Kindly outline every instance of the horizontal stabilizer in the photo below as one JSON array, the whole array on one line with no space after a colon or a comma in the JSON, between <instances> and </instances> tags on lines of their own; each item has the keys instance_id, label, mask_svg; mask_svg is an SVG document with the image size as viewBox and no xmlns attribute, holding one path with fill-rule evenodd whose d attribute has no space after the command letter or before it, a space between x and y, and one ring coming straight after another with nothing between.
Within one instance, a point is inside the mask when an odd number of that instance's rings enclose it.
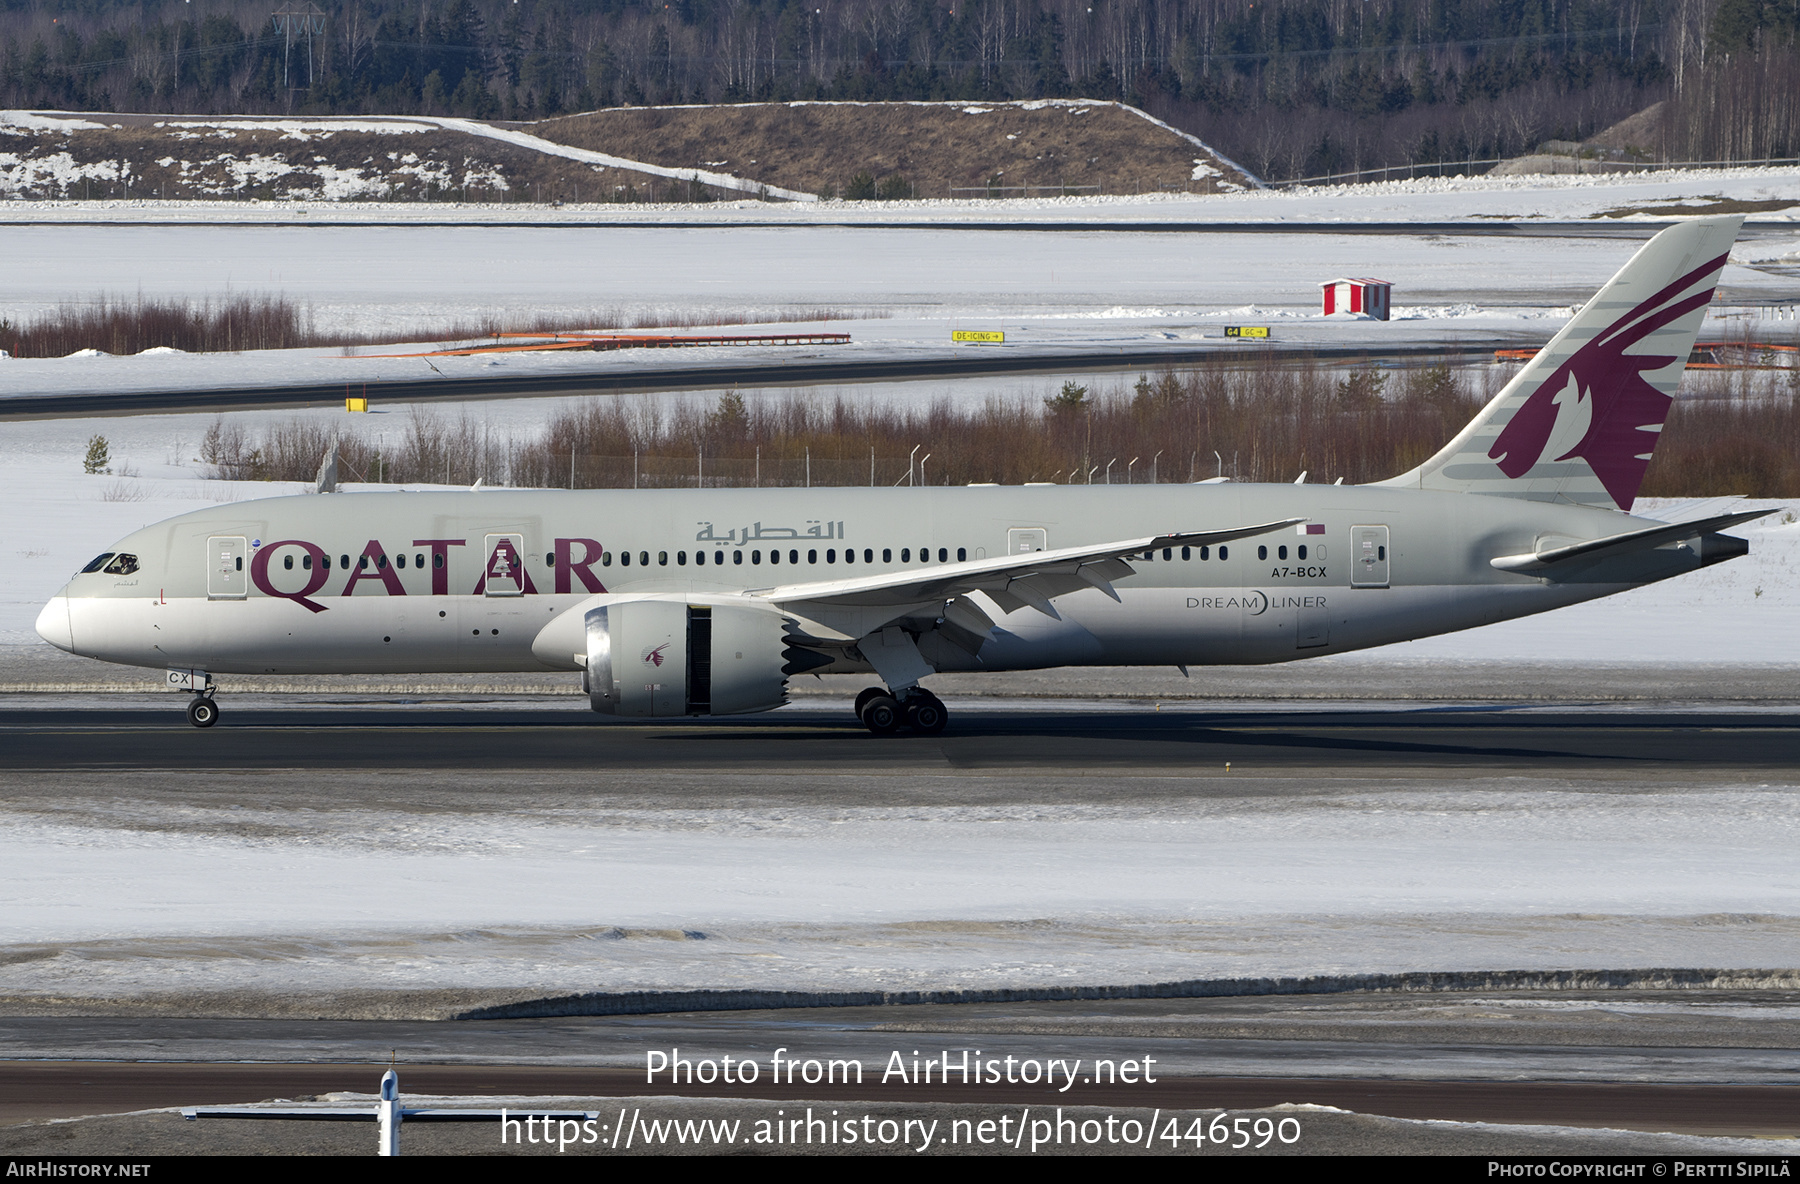
<instances>
[{"instance_id":1,"label":"horizontal stabilizer","mask_svg":"<svg viewBox=\"0 0 1800 1184\"><path fill-rule=\"evenodd\" d=\"M1673 541L1702 536L1773 513L1773 508L1735 513L1699 520L1659 526L1583 542L1540 550L1533 553L1498 557L1490 560L1491 566L1502 571L1530 574L1579 561L1594 561L1622 554L1651 549Z\"/></svg>"}]
</instances>

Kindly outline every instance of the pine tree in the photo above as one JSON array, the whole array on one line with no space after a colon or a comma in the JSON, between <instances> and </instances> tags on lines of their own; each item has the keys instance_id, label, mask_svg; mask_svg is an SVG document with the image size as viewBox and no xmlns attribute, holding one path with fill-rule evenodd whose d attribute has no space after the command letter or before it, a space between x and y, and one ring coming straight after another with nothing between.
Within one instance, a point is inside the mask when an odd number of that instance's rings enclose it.
<instances>
[{"instance_id":1,"label":"pine tree","mask_svg":"<svg viewBox=\"0 0 1800 1184\"><path fill-rule=\"evenodd\" d=\"M103 436L95 435L90 439L84 459L84 471L91 475L110 472L110 450L108 441Z\"/></svg>"}]
</instances>

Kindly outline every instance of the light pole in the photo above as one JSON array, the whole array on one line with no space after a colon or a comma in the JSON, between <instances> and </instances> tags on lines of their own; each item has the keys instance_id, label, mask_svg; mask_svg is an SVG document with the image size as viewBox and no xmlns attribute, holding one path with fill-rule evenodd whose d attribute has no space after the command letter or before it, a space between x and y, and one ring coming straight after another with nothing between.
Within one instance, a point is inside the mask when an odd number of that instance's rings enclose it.
<instances>
[{"instance_id":1,"label":"light pole","mask_svg":"<svg viewBox=\"0 0 1800 1184\"><path fill-rule=\"evenodd\" d=\"M1139 458L1134 456L1128 464L1127 475L1127 485L1133 484L1133 469Z\"/></svg>"},{"instance_id":2,"label":"light pole","mask_svg":"<svg viewBox=\"0 0 1800 1184\"><path fill-rule=\"evenodd\" d=\"M916 484L914 459L922 445L918 445L913 448L909 454L909 474L908 481L910 487Z\"/></svg>"},{"instance_id":3,"label":"light pole","mask_svg":"<svg viewBox=\"0 0 1800 1184\"><path fill-rule=\"evenodd\" d=\"M919 485L926 485L925 472L925 465L933 454L929 453L920 460L918 469L919 473Z\"/></svg>"},{"instance_id":4,"label":"light pole","mask_svg":"<svg viewBox=\"0 0 1800 1184\"><path fill-rule=\"evenodd\" d=\"M1152 484L1158 483L1158 464L1162 449L1153 456L1152 473Z\"/></svg>"},{"instance_id":5,"label":"light pole","mask_svg":"<svg viewBox=\"0 0 1800 1184\"><path fill-rule=\"evenodd\" d=\"M1116 457L1108 461L1104 473L1104 483L1110 486L1110 471L1112 467L1116 462Z\"/></svg>"}]
</instances>

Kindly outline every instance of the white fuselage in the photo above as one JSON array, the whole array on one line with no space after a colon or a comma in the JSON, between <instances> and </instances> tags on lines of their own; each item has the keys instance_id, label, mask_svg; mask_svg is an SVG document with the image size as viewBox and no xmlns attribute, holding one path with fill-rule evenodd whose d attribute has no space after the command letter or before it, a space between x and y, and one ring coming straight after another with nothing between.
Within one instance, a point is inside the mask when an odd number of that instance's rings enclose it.
<instances>
[{"instance_id":1,"label":"white fuselage","mask_svg":"<svg viewBox=\"0 0 1800 1184\"><path fill-rule=\"evenodd\" d=\"M1136 573L1116 580L1117 602L1097 588L1058 597L1055 617L1030 607L1007 612L987 601L996 629L974 655L946 647L931 658L936 669L1004 670L1073 665L1265 664L1378 645L1540 612L1692 570L1701 563L1692 547L1669 546L1549 579L1496 570L1489 560L1562 541L1600 538L1646 524L1615 512L1500 497L1363 487L1209 484L1180 486L393 492L282 497L209 508L148 527L112 545L112 567L75 576L39 616L39 634L73 653L129 665L243 673L483 672L576 669L578 664L532 651L547 623L598 596L656 594L703 599L1046 549L1300 517L1303 523L1220 547L1160 550L1131 560ZM848 609L830 624L856 638L860 613ZM851 658L830 669L869 669Z\"/></svg>"}]
</instances>

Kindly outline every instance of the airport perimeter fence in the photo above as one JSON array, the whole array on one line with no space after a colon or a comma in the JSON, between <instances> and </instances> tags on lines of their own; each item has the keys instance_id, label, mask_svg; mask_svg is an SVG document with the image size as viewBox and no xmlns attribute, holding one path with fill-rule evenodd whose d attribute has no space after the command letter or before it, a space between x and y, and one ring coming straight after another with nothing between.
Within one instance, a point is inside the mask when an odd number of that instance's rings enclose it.
<instances>
[{"instance_id":1,"label":"airport perimeter fence","mask_svg":"<svg viewBox=\"0 0 1800 1184\"><path fill-rule=\"evenodd\" d=\"M886 457L717 458L694 455L682 457L641 455L614 456L550 453L551 465L541 468L528 457L515 458L511 484L572 489L643 489L863 487L879 488L953 484L946 472L933 466L930 458ZM1103 457L1084 467L1078 460L1070 467L1033 475L1044 484L1133 484L1178 483L1189 479L1189 464L1152 463L1133 457Z\"/></svg>"},{"instance_id":2,"label":"airport perimeter fence","mask_svg":"<svg viewBox=\"0 0 1800 1184\"><path fill-rule=\"evenodd\" d=\"M1270 188L1351 184L1426 177L1480 176L1513 157L1480 160L1446 161L1385 166L1302 178L1265 181ZM1574 157L1553 153L1532 154L1557 157L1572 161L1578 174L1788 166L1800 164L1800 158L1773 158L1750 160L1695 161L1631 161Z\"/></svg>"}]
</instances>

